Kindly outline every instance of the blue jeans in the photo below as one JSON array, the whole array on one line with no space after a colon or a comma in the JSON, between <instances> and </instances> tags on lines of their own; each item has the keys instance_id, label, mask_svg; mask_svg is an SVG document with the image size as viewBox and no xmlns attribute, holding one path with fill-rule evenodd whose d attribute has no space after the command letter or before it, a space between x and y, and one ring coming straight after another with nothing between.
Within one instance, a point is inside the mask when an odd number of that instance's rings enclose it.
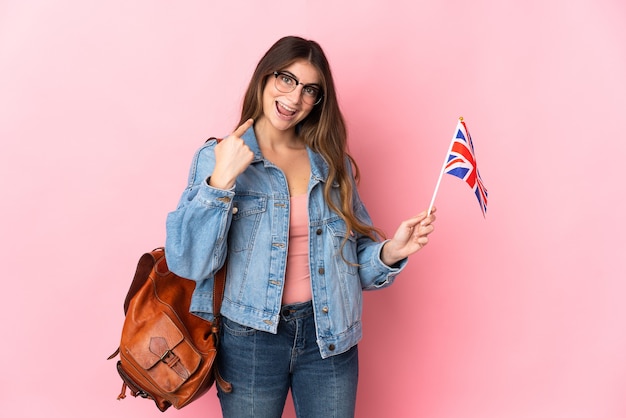
<instances>
[{"instance_id":1,"label":"blue jeans","mask_svg":"<svg viewBox=\"0 0 626 418\"><path fill-rule=\"evenodd\" d=\"M222 319L220 348L217 360L219 370L223 378L231 383L233 388L231 393L218 392L224 418L281 418L289 388L291 392L297 416L305 418L354 418L358 376L358 350L356 346L341 354L322 359L317 343L312 304L307 302L283 306L277 335L243 326L226 318Z\"/></svg>"}]
</instances>

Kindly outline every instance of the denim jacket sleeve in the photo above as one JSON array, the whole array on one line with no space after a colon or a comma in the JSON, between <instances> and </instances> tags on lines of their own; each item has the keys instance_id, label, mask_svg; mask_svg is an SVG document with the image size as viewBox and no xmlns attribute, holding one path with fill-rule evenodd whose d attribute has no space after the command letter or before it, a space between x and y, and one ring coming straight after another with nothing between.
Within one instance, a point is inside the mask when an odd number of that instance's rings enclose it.
<instances>
[{"instance_id":1,"label":"denim jacket sleeve","mask_svg":"<svg viewBox=\"0 0 626 418\"><path fill-rule=\"evenodd\" d=\"M383 288L392 284L395 278L405 267L408 262L407 257L393 266L389 266L384 263L381 258L381 252L384 245L388 240L380 242L372 240L369 236L359 235L357 238L357 257L359 265L359 275L361 282L361 286L363 290L374 290ZM353 206L356 217L366 224L372 225L373 223L369 214L359 195L356 181L353 185L354 194L353 199ZM347 162L347 168L352 176L352 166Z\"/></svg>"},{"instance_id":2,"label":"denim jacket sleeve","mask_svg":"<svg viewBox=\"0 0 626 418\"><path fill-rule=\"evenodd\" d=\"M383 288L392 284L395 278L405 267L408 262L406 258L402 260L393 266L389 266L384 263L381 258L381 252L384 245L388 240L380 242L374 241L369 237L360 235L357 241L357 248L359 264L359 275L361 282L362 289L367 290L374 290ZM365 207L358 197L356 198L357 206L355 209L355 213L358 218L371 224L371 219Z\"/></svg>"},{"instance_id":3,"label":"denim jacket sleeve","mask_svg":"<svg viewBox=\"0 0 626 418\"><path fill-rule=\"evenodd\" d=\"M234 190L221 190L209 186L208 181L215 165L214 148L217 142L213 140L208 142L195 153L189 173L188 184L181 197L176 210L168 214L166 222L166 237L165 250L168 266L172 272L182 277L198 281L213 277L214 273L223 265L226 255L227 236L232 216L232 210Z\"/></svg>"}]
</instances>

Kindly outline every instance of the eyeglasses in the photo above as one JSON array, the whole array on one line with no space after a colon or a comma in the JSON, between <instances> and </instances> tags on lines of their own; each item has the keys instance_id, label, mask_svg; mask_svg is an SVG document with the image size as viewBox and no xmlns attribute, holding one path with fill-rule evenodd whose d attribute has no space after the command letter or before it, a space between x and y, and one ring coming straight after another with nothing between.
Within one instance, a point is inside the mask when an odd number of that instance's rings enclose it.
<instances>
[{"instance_id":1,"label":"eyeglasses","mask_svg":"<svg viewBox=\"0 0 626 418\"><path fill-rule=\"evenodd\" d=\"M295 77L288 73L276 71L273 74L275 78L275 86L277 90L283 93L289 93L295 90L297 86L301 84ZM323 97L321 89L316 84L302 84L302 91L301 93L303 102L310 105L316 105L320 103Z\"/></svg>"}]
</instances>

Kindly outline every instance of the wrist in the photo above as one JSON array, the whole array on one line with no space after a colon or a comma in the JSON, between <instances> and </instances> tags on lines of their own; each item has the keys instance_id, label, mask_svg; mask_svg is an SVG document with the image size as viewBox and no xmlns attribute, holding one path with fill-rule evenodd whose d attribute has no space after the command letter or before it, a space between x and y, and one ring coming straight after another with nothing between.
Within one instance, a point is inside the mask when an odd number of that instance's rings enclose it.
<instances>
[{"instance_id":1,"label":"wrist","mask_svg":"<svg viewBox=\"0 0 626 418\"><path fill-rule=\"evenodd\" d=\"M234 182L228 182L220 181L218 178L217 180L212 176L206 179L207 186L208 185L214 188L224 190L229 190L233 188L234 186Z\"/></svg>"},{"instance_id":2,"label":"wrist","mask_svg":"<svg viewBox=\"0 0 626 418\"><path fill-rule=\"evenodd\" d=\"M383 245L380 256L382 262L388 266L391 267L397 264L406 257L399 257L397 253L393 248L393 243L390 241L386 241Z\"/></svg>"}]
</instances>

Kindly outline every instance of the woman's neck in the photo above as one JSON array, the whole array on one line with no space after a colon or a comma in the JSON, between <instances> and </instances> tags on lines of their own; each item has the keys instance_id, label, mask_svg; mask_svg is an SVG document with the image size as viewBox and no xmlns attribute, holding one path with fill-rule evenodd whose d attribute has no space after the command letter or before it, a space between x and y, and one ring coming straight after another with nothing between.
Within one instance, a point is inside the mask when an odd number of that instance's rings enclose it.
<instances>
[{"instance_id":1,"label":"woman's neck","mask_svg":"<svg viewBox=\"0 0 626 418\"><path fill-rule=\"evenodd\" d=\"M269 149L275 151L281 149L302 149L304 145L301 139L296 135L295 128L283 131L274 128L265 118L257 120L254 126L255 135L261 149Z\"/></svg>"}]
</instances>

